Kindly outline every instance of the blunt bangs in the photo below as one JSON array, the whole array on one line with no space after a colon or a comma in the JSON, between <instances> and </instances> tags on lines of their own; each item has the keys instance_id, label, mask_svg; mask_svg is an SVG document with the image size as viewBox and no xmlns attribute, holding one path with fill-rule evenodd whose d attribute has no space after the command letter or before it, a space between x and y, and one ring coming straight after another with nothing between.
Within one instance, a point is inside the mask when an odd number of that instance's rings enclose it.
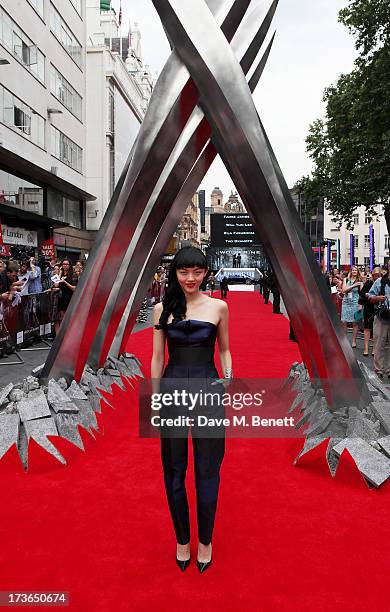
<instances>
[{"instance_id":1,"label":"blunt bangs","mask_svg":"<svg viewBox=\"0 0 390 612\"><path fill-rule=\"evenodd\" d=\"M205 269L207 269L207 261L205 256L201 250L194 247L183 247L175 256L174 263L174 267L178 269L194 267Z\"/></svg>"}]
</instances>

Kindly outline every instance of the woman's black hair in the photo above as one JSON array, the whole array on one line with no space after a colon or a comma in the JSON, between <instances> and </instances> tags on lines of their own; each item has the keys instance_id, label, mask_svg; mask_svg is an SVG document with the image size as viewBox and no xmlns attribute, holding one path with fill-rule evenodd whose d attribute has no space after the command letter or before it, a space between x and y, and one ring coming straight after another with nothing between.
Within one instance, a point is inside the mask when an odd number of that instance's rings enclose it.
<instances>
[{"instance_id":1,"label":"woman's black hair","mask_svg":"<svg viewBox=\"0 0 390 612\"><path fill-rule=\"evenodd\" d=\"M207 261L206 257L202 251L195 247L182 247L176 254L170 265L168 280L168 286L162 301L163 305L163 310L160 317L159 322L155 327L157 329L166 329L168 319L171 313L173 314L173 323L180 321L185 317L187 305L184 293L177 279L176 270L191 267L196 267L208 270Z\"/></svg>"}]
</instances>

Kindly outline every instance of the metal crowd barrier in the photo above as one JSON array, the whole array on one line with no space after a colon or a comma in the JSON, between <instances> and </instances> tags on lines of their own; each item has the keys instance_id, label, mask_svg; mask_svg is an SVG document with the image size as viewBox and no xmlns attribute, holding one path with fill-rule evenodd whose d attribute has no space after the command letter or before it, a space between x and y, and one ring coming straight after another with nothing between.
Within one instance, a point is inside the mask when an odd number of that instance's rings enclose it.
<instances>
[{"instance_id":1,"label":"metal crowd barrier","mask_svg":"<svg viewBox=\"0 0 390 612\"><path fill-rule=\"evenodd\" d=\"M0 365L9 365L23 363L16 351L25 350L48 350L50 346L46 339L52 332L52 327L57 317L58 309L58 292L47 291L40 293L29 294L21 296L16 294L12 302L0 301L0 355L15 353L19 361L2 363ZM37 341L43 342L47 347L29 348Z\"/></svg>"}]
</instances>

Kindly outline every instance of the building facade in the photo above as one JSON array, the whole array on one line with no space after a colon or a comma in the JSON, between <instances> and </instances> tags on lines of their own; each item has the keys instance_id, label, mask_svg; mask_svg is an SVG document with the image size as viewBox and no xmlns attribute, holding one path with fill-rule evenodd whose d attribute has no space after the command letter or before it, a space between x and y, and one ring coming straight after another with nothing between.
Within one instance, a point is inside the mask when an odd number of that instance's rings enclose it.
<instances>
[{"instance_id":1,"label":"building facade","mask_svg":"<svg viewBox=\"0 0 390 612\"><path fill-rule=\"evenodd\" d=\"M176 232L177 242L177 248L181 248L185 246L193 246L199 248L201 247L200 239L200 217L198 196L197 192L191 200L181 220Z\"/></svg>"},{"instance_id":2,"label":"building facade","mask_svg":"<svg viewBox=\"0 0 390 612\"><path fill-rule=\"evenodd\" d=\"M211 208L213 213L224 213L223 194L223 193L219 187L215 187L211 194L210 199Z\"/></svg>"},{"instance_id":3,"label":"building facade","mask_svg":"<svg viewBox=\"0 0 390 612\"><path fill-rule=\"evenodd\" d=\"M340 239L340 262L342 266L349 266L351 257L350 250L350 236L353 235L354 245L354 263L363 268L367 268L370 264L370 225L373 225L374 235L375 263L381 265L385 263L389 256L389 237L386 222L384 216L382 207L378 205L376 214L373 218L368 214L364 206L357 208L353 215L353 230L347 229L346 225L332 220L332 216L329 210L325 208L324 225L325 238L333 240ZM335 262L335 247L332 247L331 258Z\"/></svg>"},{"instance_id":4,"label":"building facade","mask_svg":"<svg viewBox=\"0 0 390 612\"><path fill-rule=\"evenodd\" d=\"M306 233L309 239L311 247L314 249L320 249L320 245L324 240L324 235L326 235L324 227L324 201L319 201L315 210L308 210L303 196L292 188L291 192L292 198Z\"/></svg>"},{"instance_id":5,"label":"building facade","mask_svg":"<svg viewBox=\"0 0 390 612\"><path fill-rule=\"evenodd\" d=\"M87 204L87 227L91 230L98 230L119 178L135 141L146 111L153 87L152 79L148 68L143 65L141 51L141 35L138 27L133 31L130 26L127 38L119 37L119 23L114 11L106 8L107 4L98 0L89 0L87 12L87 31L88 35L87 60L87 188L96 195L96 200Z\"/></svg>"},{"instance_id":6,"label":"building facade","mask_svg":"<svg viewBox=\"0 0 390 612\"><path fill-rule=\"evenodd\" d=\"M231 193L227 201L224 206L225 213L245 213L246 211L245 207L244 206L240 200L239 201L238 193L236 192L231 191Z\"/></svg>"},{"instance_id":7,"label":"building facade","mask_svg":"<svg viewBox=\"0 0 390 612\"><path fill-rule=\"evenodd\" d=\"M0 9L0 219L6 228L16 228L17 232L5 231L4 242L11 233L20 237L17 246L37 248L41 242L53 235L60 256L72 254L75 259L88 252L92 243L90 234L86 231L86 203L94 200L95 195L86 188L86 36L85 2L77 0L2 0Z\"/></svg>"}]
</instances>

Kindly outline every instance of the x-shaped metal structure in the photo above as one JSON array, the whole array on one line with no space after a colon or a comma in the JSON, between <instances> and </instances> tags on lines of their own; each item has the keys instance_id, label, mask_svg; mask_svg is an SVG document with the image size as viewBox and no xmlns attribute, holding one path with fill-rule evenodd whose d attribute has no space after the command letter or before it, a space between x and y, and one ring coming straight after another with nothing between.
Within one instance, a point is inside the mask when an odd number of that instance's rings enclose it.
<instances>
[{"instance_id":1,"label":"x-shaped metal structure","mask_svg":"<svg viewBox=\"0 0 390 612\"><path fill-rule=\"evenodd\" d=\"M101 366L110 352L115 356L124 351L150 280L190 200L216 156L220 155L236 186L257 230L276 274L305 364L312 378L320 379L331 405L357 403L367 392L361 371L338 319L328 291L312 252L282 173L250 95L258 84L274 39L260 54L279 0L197 0L152 0L160 17L172 48L172 52L158 80L137 139L117 185L86 266L44 367L42 378L80 378L87 362L93 367Z\"/></svg>"}]
</instances>

